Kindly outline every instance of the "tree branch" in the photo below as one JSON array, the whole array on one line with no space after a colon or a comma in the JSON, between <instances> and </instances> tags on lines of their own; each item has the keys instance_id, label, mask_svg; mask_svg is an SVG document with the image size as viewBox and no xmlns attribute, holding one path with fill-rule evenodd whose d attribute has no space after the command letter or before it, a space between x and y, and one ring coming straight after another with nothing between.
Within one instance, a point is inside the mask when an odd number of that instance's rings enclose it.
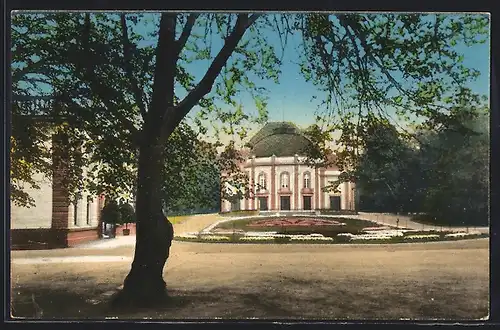
<instances>
[{"instance_id":1,"label":"tree branch","mask_svg":"<svg viewBox=\"0 0 500 330\"><path fill-rule=\"evenodd\" d=\"M194 89L192 89L186 97L175 107L169 108L165 117L163 130L164 138L168 137L182 120L199 101L203 97L210 92L215 81L239 42L248 28L256 21L260 14L253 14L249 16L246 14L239 14L236 22L231 34L227 37L223 46L214 59L206 73Z\"/></svg>"},{"instance_id":2,"label":"tree branch","mask_svg":"<svg viewBox=\"0 0 500 330\"><path fill-rule=\"evenodd\" d=\"M90 14L85 14L85 19L82 36L85 54L80 57L83 64L83 69L81 73L84 79L108 109L117 109L117 106L111 101L114 90L98 81L93 73L94 54L90 48L90 28L91 30ZM113 111L113 112L124 126L127 129L134 135L134 139L138 132L138 130L128 118L119 111Z\"/></svg>"},{"instance_id":3,"label":"tree branch","mask_svg":"<svg viewBox=\"0 0 500 330\"><path fill-rule=\"evenodd\" d=\"M46 62L40 59L39 61L31 63L31 65L25 65L27 66L21 69L13 69L12 72L12 82L14 83L23 80L23 76L31 73L35 73L37 74L39 73L35 70L42 68L45 63Z\"/></svg>"},{"instance_id":4,"label":"tree branch","mask_svg":"<svg viewBox=\"0 0 500 330\"><path fill-rule=\"evenodd\" d=\"M153 76L153 84L150 108L148 112L148 116L145 120L145 132L149 132L156 138L161 138L161 132L163 123L168 116L167 112L174 106L174 99L175 95L174 91L176 64L178 59L176 46L175 33L177 14L169 13L165 13L161 15L160 26L158 34L158 44L156 48L156 64Z\"/></svg>"},{"instance_id":5,"label":"tree branch","mask_svg":"<svg viewBox=\"0 0 500 330\"><path fill-rule=\"evenodd\" d=\"M188 39L191 34L191 32L196 20L199 15L198 13L193 13L188 16L187 21L179 38L176 42L177 51L177 55L178 57L184 47Z\"/></svg>"},{"instance_id":6,"label":"tree branch","mask_svg":"<svg viewBox=\"0 0 500 330\"><path fill-rule=\"evenodd\" d=\"M366 54L379 68L399 92L411 98L414 98L408 91L403 88L401 84L397 82L391 74L382 63L380 63L378 59L372 54L371 49L368 45L363 35L359 35L363 33L355 27L356 23L357 22L353 22L350 18L339 16L338 19L347 32L349 28L356 34Z\"/></svg>"},{"instance_id":7,"label":"tree branch","mask_svg":"<svg viewBox=\"0 0 500 330\"><path fill-rule=\"evenodd\" d=\"M125 70L128 77L131 88L134 95L135 100L140 110L142 117L145 118L146 112L145 105L143 99L143 94L140 89L138 83L133 74L132 64L130 40L129 41L128 32L125 14L120 15L122 34L123 49Z\"/></svg>"}]
</instances>

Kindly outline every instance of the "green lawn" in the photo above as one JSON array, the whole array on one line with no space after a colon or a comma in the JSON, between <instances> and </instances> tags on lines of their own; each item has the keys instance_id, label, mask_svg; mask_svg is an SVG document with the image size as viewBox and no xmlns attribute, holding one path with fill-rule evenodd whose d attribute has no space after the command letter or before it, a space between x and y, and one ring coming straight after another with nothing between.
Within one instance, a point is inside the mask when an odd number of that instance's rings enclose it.
<instances>
[{"instance_id":1,"label":"green lawn","mask_svg":"<svg viewBox=\"0 0 500 330\"><path fill-rule=\"evenodd\" d=\"M370 221L346 218L328 218L328 220L333 220L345 223L345 226L289 226L283 227L279 226L273 227L268 227L248 226L255 222L265 220L261 218L256 219L242 219L221 223L213 229L238 229L246 231L274 231L285 234L303 234L303 235L315 233L321 234L327 237L334 237L341 233L347 233L358 234L363 228L370 227L380 227L381 225Z\"/></svg>"},{"instance_id":2,"label":"green lawn","mask_svg":"<svg viewBox=\"0 0 500 330\"><path fill-rule=\"evenodd\" d=\"M192 216L188 215L184 215L182 216L174 216L170 217L169 215L168 220L173 224L177 224L182 222L190 218Z\"/></svg>"}]
</instances>

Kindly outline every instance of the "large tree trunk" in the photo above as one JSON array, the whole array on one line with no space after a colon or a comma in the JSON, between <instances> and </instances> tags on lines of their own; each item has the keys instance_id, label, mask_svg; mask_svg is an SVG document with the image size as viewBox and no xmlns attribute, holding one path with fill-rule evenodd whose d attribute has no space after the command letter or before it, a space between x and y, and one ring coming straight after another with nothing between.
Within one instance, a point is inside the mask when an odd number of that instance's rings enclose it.
<instances>
[{"instance_id":1,"label":"large tree trunk","mask_svg":"<svg viewBox=\"0 0 500 330\"><path fill-rule=\"evenodd\" d=\"M179 40L175 40L175 32L177 17L176 13L165 13L161 16L152 96L150 109L143 114L144 124L139 149L139 160L136 205L137 222L135 255L132 267L124 282L123 290L118 294L114 302L120 304L132 304L140 306L162 302L167 298L166 285L163 279L163 269L168 257L173 234L173 226L163 214L162 209L161 190L162 184L161 180L164 163L163 152L167 139L187 114L211 89L214 82L246 30L259 15L239 14L232 33L226 38L224 45L199 83L178 105L174 105L174 91L177 60L195 22L197 14L190 14ZM125 16L121 16L124 45L124 52L128 55L128 40ZM139 104L142 100L136 89L136 98ZM135 85L135 79L129 74L130 82Z\"/></svg>"},{"instance_id":2,"label":"large tree trunk","mask_svg":"<svg viewBox=\"0 0 500 330\"><path fill-rule=\"evenodd\" d=\"M163 269L168 257L173 235L173 228L171 224L162 212L162 203L160 190L162 186L161 173L164 164L163 155L164 144L153 138L144 140L140 148L136 205L137 222L136 226L136 245L134 258L131 269L124 282L123 290L116 296L115 303L122 305L129 305L144 306L164 302L167 297L166 284L163 278Z\"/></svg>"}]
</instances>

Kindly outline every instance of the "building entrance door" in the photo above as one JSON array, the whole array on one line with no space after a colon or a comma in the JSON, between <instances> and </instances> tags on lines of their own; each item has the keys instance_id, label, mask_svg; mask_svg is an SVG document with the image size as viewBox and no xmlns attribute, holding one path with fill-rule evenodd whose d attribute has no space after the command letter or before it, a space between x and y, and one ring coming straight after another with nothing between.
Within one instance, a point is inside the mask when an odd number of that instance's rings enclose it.
<instances>
[{"instance_id":1,"label":"building entrance door","mask_svg":"<svg viewBox=\"0 0 500 330\"><path fill-rule=\"evenodd\" d=\"M239 200L231 202L231 211L239 211L240 209L240 201Z\"/></svg>"},{"instance_id":2,"label":"building entrance door","mask_svg":"<svg viewBox=\"0 0 500 330\"><path fill-rule=\"evenodd\" d=\"M340 196L330 196L330 209L338 211L340 211L341 207L341 201Z\"/></svg>"},{"instance_id":3,"label":"building entrance door","mask_svg":"<svg viewBox=\"0 0 500 330\"><path fill-rule=\"evenodd\" d=\"M259 210L265 211L268 210L268 198L266 197L259 197Z\"/></svg>"},{"instance_id":4,"label":"building entrance door","mask_svg":"<svg viewBox=\"0 0 500 330\"><path fill-rule=\"evenodd\" d=\"M311 210L312 206L312 200L311 196L303 196L303 209L306 210Z\"/></svg>"},{"instance_id":5,"label":"building entrance door","mask_svg":"<svg viewBox=\"0 0 500 330\"><path fill-rule=\"evenodd\" d=\"M281 196L280 199L280 210L290 210L291 208L290 200L290 196Z\"/></svg>"}]
</instances>

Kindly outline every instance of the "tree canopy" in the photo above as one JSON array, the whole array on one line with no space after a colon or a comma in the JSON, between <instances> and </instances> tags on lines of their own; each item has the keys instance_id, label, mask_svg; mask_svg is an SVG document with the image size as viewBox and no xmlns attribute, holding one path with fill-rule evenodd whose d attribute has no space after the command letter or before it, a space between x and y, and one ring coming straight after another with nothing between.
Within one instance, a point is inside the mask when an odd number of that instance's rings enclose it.
<instances>
[{"instance_id":1,"label":"tree canopy","mask_svg":"<svg viewBox=\"0 0 500 330\"><path fill-rule=\"evenodd\" d=\"M317 119L322 130L339 129L351 137L339 159L348 162L354 157L359 126L361 122L381 117L391 120L421 120L430 128L448 124L452 117L452 107L463 104L478 104L481 100L465 86L480 73L463 65L463 55L456 50L456 44L485 43L489 21L485 15L406 14L316 14L252 15L224 14L176 14L177 59L175 73L175 103L192 101L185 95L205 88L210 92L189 106L199 104L198 111L190 117L190 122L197 125L202 133L206 131L208 122L221 121L225 133L247 136L247 122L264 122L267 117L266 100L269 96L258 83L267 79L279 82L280 53L290 50L287 41L291 35L301 34L302 38L299 67L305 79L316 85L324 102ZM51 96L56 106L36 108L37 114L50 115L72 121L72 125L57 127L73 137L84 140L84 161L99 167L99 175L84 185L93 191L101 190L111 194L118 189L129 190L134 166L137 162L136 145L152 99L154 70L157 65L157 40L160 17L154 14L123 14L43 13L45 14L14 14L12 29L12 63L13 91L15 95ZM50 173L44 160L48 154L41 143L47 133L40 124L27 124L21 115L31 111L15 106L13 110L12 166L11 170L13 199L26 203L27 198L18 184L18 180L29 182L34 172ZM244 92L252 94L259 113L253 118L238 102L238 95ZM279 33L282 49L277 49L266 41L267 32ZM196 62L206 64L209 69L204 76L193 69ZM189 110L183 110L174 121L180 123ZM234 45L226 42L230 37L240 38ZM219 74L213 75L214 66L221 66ZM91 139L82 139L83 132Z\"/></svg>"}]
</instances>

